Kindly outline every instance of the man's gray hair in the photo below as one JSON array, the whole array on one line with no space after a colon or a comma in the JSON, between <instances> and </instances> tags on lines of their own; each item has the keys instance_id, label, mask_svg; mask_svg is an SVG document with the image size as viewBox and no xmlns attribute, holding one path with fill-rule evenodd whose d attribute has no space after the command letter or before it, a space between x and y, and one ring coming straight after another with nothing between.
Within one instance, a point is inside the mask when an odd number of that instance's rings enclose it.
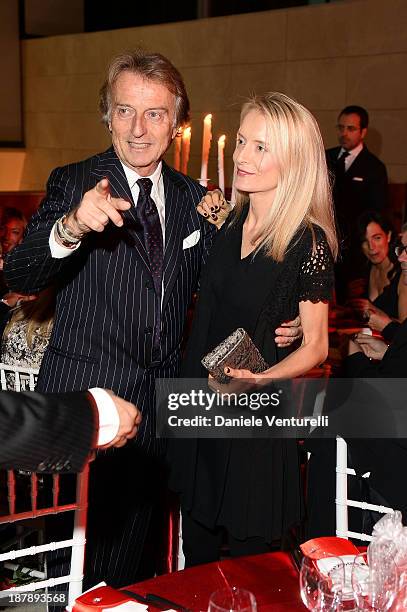
<instances>
[{"instance_id":1,"label":"man's gray hair","mask_svg":"<svg viewBox=\"0 0 407 612\"><path fill-rule=\"evenodd\" d=\"M108 71L107 77L100 91L99 104L99 108L102 115L102 119L105 124L109 125L111 118L113 94L113 88L116 81L121 74L126 71L134 73L165 86L170 92L174 94L176 100L175 111L174 127L181 127L189 122L189 116L190 106L184 82L180 73L170 61L162 55L157 53L148 53L138 48L137 50L126 52L114 58L111 62Z\"/></svg>"}]
</instances>

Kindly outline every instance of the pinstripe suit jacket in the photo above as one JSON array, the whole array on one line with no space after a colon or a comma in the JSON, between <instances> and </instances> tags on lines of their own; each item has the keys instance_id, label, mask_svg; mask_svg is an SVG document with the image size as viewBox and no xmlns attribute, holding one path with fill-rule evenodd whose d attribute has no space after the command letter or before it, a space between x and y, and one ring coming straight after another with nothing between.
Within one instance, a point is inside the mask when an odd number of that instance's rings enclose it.
<instances>
[{"instance_id":1,"label":"pinstripe suit jacket","mask_svg":"<svg viewBox=\"0 0 407 612\"><path fill-rule=\"evenodd\" d=\"M196 211L196 205L205 191L198 183L163 164L166 224L163 279L164 285L161 322L161 346L153 351L153 333L157 296L154 290L142 229L137 219L134 206L124 213L124 226L120 229L110 223L102 233L93 232L87 235L79 249L67 258L57 259L50 257L49 234L56 220L79 203L83 195L104 177L108 177L112 196L133 199L121 164L112 147L105 152L84 161L54 170L49 178L46 197L29 224L24 241L10 253L4 270L11 289L32 293L55 281L58 285L57 307L53 332L39 375L38 390L49 392L79 390L98 386L112 389L119 395L137 404L143 414L143 423L137 439L142 443L154 435L153 403L155 377L175 377L178 373L181 340L188 307L211 243L213 230ZM183 249L183 239L199 229L201 238L194 247Z\"/></svg>"},{"instance_id":2,"label":"pinstripe suit jacket","mask_svg":"<svg viewBox=\"0 0 407 612\"><path fill-rule=\"evenodd\" d=\"M43 395L35 393L0 392L0 468L24 469L40 472L66 472L81 471L91 449L95 446L97 435L97 409L93 407L92 395L86 392L67 394Z\"/></svg>"}]
</instances>

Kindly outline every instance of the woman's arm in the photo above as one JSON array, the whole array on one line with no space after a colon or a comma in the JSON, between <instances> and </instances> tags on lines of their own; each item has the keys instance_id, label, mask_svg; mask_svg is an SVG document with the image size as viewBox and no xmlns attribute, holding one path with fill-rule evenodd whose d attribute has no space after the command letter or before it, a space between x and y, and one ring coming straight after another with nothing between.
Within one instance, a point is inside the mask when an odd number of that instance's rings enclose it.
<instances>
[{"instance_id":1,"label":"woman's arm","mask_svg":"<svg viewBox=\"0 0 407 612\"><path fill-rule=\"evenodd\" d=\"M254 374L246 370L241 370L229 368L225 372L233 378L239 378L250 379L257 383L265 382L272 378L291 378L305 374L314 367L319 365L326 360L328 352L328 304L323 302L300 301L299 308L303 331L303 342L301 346L279 363L273 366L261 374Z\"/></svg>"}]
</instances>

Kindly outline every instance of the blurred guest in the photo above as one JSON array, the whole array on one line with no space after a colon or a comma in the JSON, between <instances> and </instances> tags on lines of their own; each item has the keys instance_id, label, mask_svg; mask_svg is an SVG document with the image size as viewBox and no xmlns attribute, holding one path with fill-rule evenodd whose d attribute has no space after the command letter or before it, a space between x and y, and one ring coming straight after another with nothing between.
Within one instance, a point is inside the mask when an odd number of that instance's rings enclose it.
<instances>
[{"instance_id":1,"label":"blurred guest","mask_svg":"<svg viewBox=\"0 0 407 612\"><path fill-rule=\"evenodd\" d=\"M17 209L13 207L5 207L2 213L0 221L0 297L3 297L8 291L7 285L4 278L3 271L3 257L16 246L22 242L24 232L27 222L23 214Z\"/></svg>"},{"instance_id":2,"label":"blurred guest","mask_svg":"<svg viewBox=\"0 0 407 612\"><path fill-rule=\"evenodd\" d=\"M22 242L24 232L27 222L22 212L14 207L6 207L3 212L1 219L1 230L0 237L2 250L2 254L5 255L15 247Z\"/></svg>"},{"instance_id":3,"label":"blurred guest","mask_svg":"<svg viewBox=\"0 0 407 612\"><path fill-rule=\"evenodd\" d=\"M48 345L52 329L55 306L55 289L51 287L44 290L33 300L24 301L13 309L9 320L5 327L1 341L1 360L4 364L29 368L39 369L45 350ZM9 389L14 389L14 377L11 373L7 375ZM28 377L20 377L23 386Z\"/></svg>"},{"instance_id":4,"label":"blurred guest","mask_svg":"<svg viewBox=\"0 0 407 612\"><path fill-rule=\"evenodd\" d=\"M343 109L339 115L337 125L339 146L326 150L328 167L334 178L333 194L341 245L342 262L338 263L336 271L337 289L337 298L339 302L343 302L346 296L346 281L350 278L354 278L362 261L359 255L358 243L352 227L353 220L363 212L367 210L375 210L380 211L386 207L388 195L388 183L386 167L377 157L368 150L364 142L368 130L369 120L368 112L363 107L352 105Z\"/></svg>"},{"instance_id":5,"label":"blurred guest","mask_svg":"<svg viewBox=\"0 0 407 612\"><path fill-rule=\"evenodd\" d=\"M404 520L407 520L407 499L406 490L400 480L407 468L407 441L404 437L399 439L350 440L349 444L353 466L359 475L370 470L369 487L369 501L397 509L402 511ZM349 348L349 356L346 361L346 368L349 376L364 378L388 377L395 378L407 378L407 318L398 328L390 345L377 338L361 333L356 336L354 341L350 341ZM401 266L402 282L407 287L407 228L404 227L401 237L401 242L396 248L398 259Z\"/></svg>"},{"instance_id":6,"label":"blurred guest","mask_svg":"<svg viewBox=\"0 0 407 612\"><path fill-rule=\"evenodd\" d=\"M365 298L354 299L350 302L356 310L364 315L370 328L381 332L392 320L403 321L407 316L407 286L402 280L400 265L394 251L395 241L391 239L394 235L390 226L383 216L376 212L368 211L358 219L357 227L362 250L369 263L369 268L367 276L367 288L365 292Z\"/></svg>"},{"instance_id":7,"label":"blurred guest","mask_svg":"<svg viewBox=\"0 0 407 612\"><path fill-rule=\"evenodd\" d=\"M404 486L400 486L400 476L407 468L407 445L405 439L378 439L373 440L351 439L347 440L352 457L353 466L359 475L371 471L368 484L365 479L348 481L352 489L349 496L361 499L362 494L366 496L364 500L402 510L407 520L407 500ZM308 530L307 534L309 538L335 534L335 483L336 449L335 440L314 440L305 440L304 447L312 453L308 466ZM348 355L344 363L346 376L354 378L407 378L407 319L401 324L397 324L393 342L389 346L382 340L369 335L360 333L349 342ZM404 227L400 244L396 247L402 275L402 282L407 286L407 227ZM369 529L371 525L361 526L362 514L351 514L351 521L358 521L350 526L355 530ZM359 410L362 406L358 404L354 409ZM362 518L370 520L366 515ZM327 406L328 412L330 407L329 402Z\"/></svg>"},{"instance_id":8,"label":"blurred guest","mask_svg":"<svg viewBox=\"0 0 407 612\"><path fill-rule=\"evenodd\" d=\"M403 323L399 325L396 332L392 343L388 346L384 341L362 333L357 335L354 341L350 341L349 350L349 356L346 364L348 373L354 376L377 377L375 376L392 377L407 377L407 319L404 319ZM396 248L397 257L401 267L401 281L406 288L407 286L407 227L403 226L404 230L401 235L400 243Z\"/></svg>"}]
</instances>

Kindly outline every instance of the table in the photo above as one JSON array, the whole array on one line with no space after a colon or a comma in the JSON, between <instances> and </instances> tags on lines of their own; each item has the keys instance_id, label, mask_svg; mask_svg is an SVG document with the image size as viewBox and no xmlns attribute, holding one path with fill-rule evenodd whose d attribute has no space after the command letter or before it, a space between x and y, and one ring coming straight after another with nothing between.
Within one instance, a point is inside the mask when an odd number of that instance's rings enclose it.
<instances>
[{"instance_id":1,"label":"table","mask_svg":"<svg viewBox=\"0 0 407 612\"><path fill-rule=\"evenodd\" d=\"M259 555L231 559L199 566L161 576L132 585L127 588L143 595L153 593L172 600L197 612L206 610L210 594L215 590L229 586L238 586L249 590L255 595L259 610L278 612L285 610L304 612L305 608L301 602L299 591L299 581L298 572L293 563L289 554L284 552L276 552Z\"/></svg>"}]
</instances>

